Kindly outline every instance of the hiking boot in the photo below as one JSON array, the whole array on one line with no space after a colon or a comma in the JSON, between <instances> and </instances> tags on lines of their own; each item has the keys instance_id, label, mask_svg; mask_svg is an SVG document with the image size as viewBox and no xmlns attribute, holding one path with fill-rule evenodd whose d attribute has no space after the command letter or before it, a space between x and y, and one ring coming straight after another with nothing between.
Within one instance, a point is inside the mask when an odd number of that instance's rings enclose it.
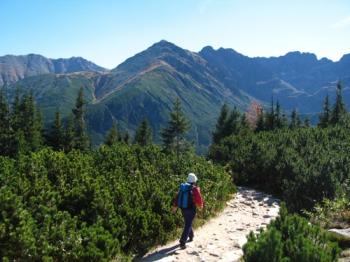
<instances>
[{"instance_id":1,"label":"hiking boot","mask_svg":"<svg viewBox=\"0 0 350 262\"><path fill-rule=\"evenodd\" d=\"M186 245L184 244L180 244L180 249L186 249Z\"/></svg>"},{"instance_id":2,"label":"hiking boot","mask_svg":"<svg viewBox=\"0 0 350 262\"><path fill-rule=\"evenodd\" d=\"M188 242L192 242L193 240L193 236L191 237L189 237Z\"/></svg>"}]
</instances>

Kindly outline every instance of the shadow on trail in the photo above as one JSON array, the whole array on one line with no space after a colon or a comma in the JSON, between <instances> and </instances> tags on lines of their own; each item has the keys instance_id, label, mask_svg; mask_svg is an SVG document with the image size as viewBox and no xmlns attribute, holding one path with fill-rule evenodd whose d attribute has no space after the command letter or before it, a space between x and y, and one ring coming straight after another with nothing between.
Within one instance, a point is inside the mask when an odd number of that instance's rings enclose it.
<instances>
[{"instance_id":1,"label":"shadow on trail","mask_svg":"<svg viewBox=\"0 0 350 262\"><path fill-rule=\"evenodd\" d=\"M169 256L173 255L178 249L181 246L178 244L173 246L160 249L156 252L142 258L135 259L134 261L138 262L157 261Z\"/></svg>"}]
</instances>

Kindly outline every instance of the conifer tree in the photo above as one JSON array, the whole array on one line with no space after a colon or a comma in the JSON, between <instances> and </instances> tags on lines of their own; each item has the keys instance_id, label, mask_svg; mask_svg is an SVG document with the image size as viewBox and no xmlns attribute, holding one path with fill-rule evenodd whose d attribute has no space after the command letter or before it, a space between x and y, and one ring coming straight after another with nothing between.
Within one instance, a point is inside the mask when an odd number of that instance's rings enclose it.
<instances>
[{"instance_id":1,"label":"conifer tree","mask_svg":"<svg viewBox=\"0 0 350 262\"><path fill-rule=\"evenodd\" d=\"M23 95L21 99L19 98L19 94L16 94L15 100L13 108L13 116L12 120L13 128L15 136L22 136L20 137L16 137L14 141L21 141L21 152L36 151L41 147L42 143L42 125L41 116L35 105L33 93Z\"/></svg>"},{"instance_id":2,"label":"conifer tree","mask_svg":"<svg viewBox=\"0 0 350 262\"><path fill-rule=\"evenodd\" d=\"M0 90L0 155L7 155L10 153L11 147L11 136L10 121L10 117L9 106L5 97L3 90Z\"/></svg>"},{"instance_id":3,"label":"conifer tree","mask_svg":"<svg viewBox=\"0 0 350 262\"><path fill-rule=\"evenodd\" d=\"M61 115L60 117L60 112L57 110L55 114L55 117L54 122L51 128L49 136L49 143L54 149L59 150L63 148L64 146L64 134L62 124Z\"/></svg>"},{"instance_id":4,"label":"conifer tree","mask_svg":"<svg viewBox=\"0 0 350 262\"><path fill-rule=\"evenodd\" d=\"M241 124L241 115L239 111L235 106L234 108L231 112L224 125L222 138L224 138L234 134L238 134L240 130Z\"/></svg>"},{"instance_id":5,"label":"conifer tree","mask_svg":"<svg viewBox=\"0 0 350 262\"><path fill-rule=\"evenodd\" d=\"M130 144L130 136L129 132L126 132L123 138L123 142L126 144Z\"/></svg>"},{"instance_id":6,"label":"conifer tree","mask_svg":"<svg viewBox=\"0 0 350 262\"><path fill-rule=\"evenodd\" d=\"M290 129L295 129L300 127L301 121L299 116L296 110L297 109L293 109L292 113L291 114L291 120L289 126Z\"/></svg>"},{"instance_id":7,"label":"conifer tree","mask_svg":"<svg viewBox=\"0 0 350 262\"><path fill-rule=\"evenodd\" d=\"M104 144L109 145L107 146L112 146L114 144L118 142L119 138L117 126L116 121L113 121L113 122L112 126L108 132L107 136L106 136Z\"/></svg>"},{"instance_id":8,"label":"conifer tree","mask_svg":"<svg viewBox=\"0 0 350 262\"><path fill-rule=\"evenodd\" d=\"M14 133L15 133L19 130L21 126L21 122L20 101L20 92L18 88L17 88L15 92L15 95L10 116L11 123L11 127Z\"/></svg>"},{"instance_id":9,"label":"conifer tree","mask_svg":"<svg viewBox=\"0 0 350 262\"><path fill-rule=\"evenodd\" d=\"M219 144L221 140L224 136L224 131L226 124L229 112L229 109L226 103L222 106L219 117L216 124L215 130L212 134L212 138L213 144Z\"/></svg>"},{"instance_id":10,"label":"conifer tree","mask_svg":"<svg viewBox=\"0 0 350 262\"><path fill-rule=\"evenodd\" d=\"M270 112L269 111L266 115L266 126L265 124L266 130L274 130L275 128L275 110L274 101L272 97L271 103Z\"/></svg>"},{"instance_id":11,"label":"conifer tree","mask_svg":"<svg viewBox=\"0 0 350 262\"><path fill-rule=\"evenodd\" d=\"M179 153L185 149L186 143L184 136L186 132L189 128L189 122L185 117L182 111L181 104L178 97L174 103L173 111L170 114L170 119L166 128L163 129L161 133L163 144L166 151L175 151L179 160Z\"/></svg>"},{"instance_id":12,"label":"conifer tree","mask_svg":"<svg viewBox=\"0 0 350 262\"><path fill-rule=\"evenodd\" d=\"M319 118L319 122L318 126L322 128L325 128L329 126L331 118L331 112L329 100L329 96L328 94L325 98L323 106L323 112L320 116Z\"/></svg>"},{"instance_id":13,"label":"conifer tree","mask_svg":"<svg viewBox=\"0 0 350 262\"><path fill-rule=\"evenodd\" d=\"M340 82L339 83L338 81L337 86L336 100L331 114L331 124L334 125L341 123L341 121L343 121L346 115L346 110L342 95L342 86Z\"/></svg>"},{"instance_id":14,"label":"conifer tree","mask_svg":"<svg viewBox=\"0 0 350 262\"><path fill-rule=\"evenodd\" d=\"M30 94L24 97L24 106L25 108L23 121L26 128L24 131L28 145L32 151L38 150L41 147L42 143L42 119L40 111L37 109L35 104L34 97L32 93L30 93Z\"/></svg>"},{"instance_id":15,"label":"conifer tree","mask_svg":"<svg viewBox=\"0 0 350 262\"><path fill-rule=\"evenodd\" d=\"M261 107L260 112L258 115L255 131L256 132L264 131L265 129L265 116L263 108L262 109Z\"/></svg>"},{"instance_id":16,"label":"conifer tree","mask_svg":"<svg viewBox=\"0 0 350 262\"><path fill-rule=\"evenodd\" d=\"M240 133L244 132L245 133L251 130L250 127L250 125L247 119L246 114L241 114L239 126L239 129L237 131Z\"/></svg>"},{"instance_id":17,"label":"conifer tree","mask_svg":"<svg viewBox=\"0 0 350 262\"><path fill-rule=\"evenodd\" d=\"M75 130L74 129L74 120L73 115L70 115L68 118L65 128L64 132L64 136L63 143L64 143L63 147L66 152L67 152L71 151L74 147Z\"/></svg>"},{"instance_id":18,"label":"conifer tree","mask_svg":"<svg viewBox=\"0 0 350 262\"><path fill-rule=\"evenodd\" d=\"M283 124L281 113L281 109L279 101L277 101L276 104L274 119L275 126L273 127L276 128L282 128Z\"/></svg>"},{"instance_id":19,"label":"conifer tree","mask_svg":"<svg viewBox=\"0 0 350 262\"><path fill-rule=\"evenodd\" d=\"M75 108L72 111L74 115L75 132L74 141L74 148L77 149L84 151L88 150L90 146L90 142L85 130L84 111L84 107L85 103L83 93L83 88L80 88L76 102Z\"/></svg>"},{"instance_id":20,"label":"conifer tree","mask_svg":"<svg viewBox=\"0 0 350 262\"><path fill-rule=\"evenodd\" d=\"M141 123L137 130L135 135L134 142L142 146L144 146L148 145L152 143L152 130L146 118L141 122Z\"/></svg>"}]
</instances>

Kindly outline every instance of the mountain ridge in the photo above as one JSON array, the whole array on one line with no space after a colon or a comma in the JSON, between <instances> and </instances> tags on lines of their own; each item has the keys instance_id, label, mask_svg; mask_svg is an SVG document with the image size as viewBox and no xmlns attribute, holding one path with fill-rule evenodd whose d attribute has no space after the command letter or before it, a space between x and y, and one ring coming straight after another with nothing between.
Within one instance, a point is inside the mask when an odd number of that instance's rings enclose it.
<instances>
[{"instance_id":1,"label":"mountain ridge","mask_svg":"<svg viewBox=\"0 0 350 262\"><path fill-rule=\"evenodd\" d=\"M16 88L31 90L42 108L49 122L53 119L54 110L63 110L62 116L66 117L74 105L74 98L81 87L85 90L87 105L87 122L90 132L97 143L103 140L103 136L116 119L120 128L133 134L138 124L146 116L155 132L154 140L160 142L159 130L165 126L175 98L179 97L182 103L185 115L193 123L188 138L194 141L197 148L205 147L210 143L211 133L221 106L225 102L232 107L236 106L243 112L253 100L265 106L269 105L272 97L280 102L287 111L298 108L300 113L314 116L321 111L324 97L328 94L334 99L336 82L340 79L344 82L344 98L350 105L350 59L350 55L345 55L337 63L325 58L317 59L316 55L310 53L290 52L283 56L270 58L248 57L232 49L204 47L198 53L183 49L172 43L162 40L129 58L111 70L106 70L82 58L60 59L53 61L39 55L30 55L27 63L19 63L22 68L19 72L18 80L6 85L6 89L13 93ZM4 65L4 58L0 56L0 76Z\"/></svg>"},{"instance_id":2,"label":"mountain ridge","mask_svg":"<svg viewBox=\"0 0 350 262\"><path fill-rule=\"evenodd\" d=\"M62 74L63 73L69 73L82 71L97 72L106 72L106 69L97 65L92 62L85 59L81 57L61 58L55 59L47 58L44 56L36 54L30 54L26 55L21 55L17 56L13 55L6 55L0 57L0 86L6 84L10 84L29 76L42 75L52 73Z\"/></svg>"}]
</instances>

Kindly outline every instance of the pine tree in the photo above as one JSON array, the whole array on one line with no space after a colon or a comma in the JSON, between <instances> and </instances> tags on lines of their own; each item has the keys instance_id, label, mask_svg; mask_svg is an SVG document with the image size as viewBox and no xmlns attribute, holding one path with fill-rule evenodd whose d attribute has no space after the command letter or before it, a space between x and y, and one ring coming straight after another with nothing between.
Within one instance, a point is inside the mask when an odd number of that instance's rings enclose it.
<instances>
[{"instance_id":1,"label":"pine tree","mask_svg":"<svg viewBox=\"0 0 350 262\"><path fill-rule=\"evenodd\" d=\"M271 103L270 112L269 111L266 115L266 126L265 124L266 130L274 130L275 128L275 110L274 101L272 97Z\"/></svg>"},{"instance_id":2,"label":"pine tree","mask_svg":"<svg viewBox=\"0 0 350 262\"><path fill-rule=\"evenodd\" d=\"M182 111L181 104L179 98L177 98L174 104L173 110L170 114L170 119L166 128L163 129L161 133L163 144L166 151L175 151L179 160L179 153L185 149L186 143L184 136L186 132L189 128L189 122L185 117Z\"/></svg>"},{"instance_id":3,"label":"pine tree","mask_svg":"<svg viewBox=\"0 0 350 262\"><path fill-rule=\"evenodd\" d=\"M299 116L296 110L297 109L293 109L292 113L291 114L291 120L289 126L290 129L295 129L300 127L301 121Z\"/></svg>"},{"instance_id":4,"label":"pine tree","mask_svg":"<svg viewBox=\"0 0 350 262\"><path fill-rule=\"evenodd\" d=\"M223 131L222 134L222 138L228 137L229 136L238 134L240 132L241 122L241 115L239 111L235 106L234 108L231 112L224 125Z\"/></svg>"},{"instance_id":5,"label":"pine tree","mask_svg":"<svg viewBox=\"0 0 350 262\"><path fill-rule=\"evenodd\" d=\"M19 97L19 92L16 94L12 112L12 126L15 137L14 141L18 141L15 143L21 143L20 147L20 151L23 153L31 151L37 151L41 146L43 141L42 134L42 124L41 115L35 106L34 97L32 93L23 95L21 99ZM17 145L15 151L19 152L18 151L19 145Z\"/></svg>"},{"instance_id":6,"label":"pine tree","mask_svg":"<svg viewBox=\"0 0 350 262\"><path fill-rule=\"evenodd\" d=\"M327 95L325 98L323 108L323 112L319 117L319 122L318 126L322 128L325 128L329 126L331 119L331 112L329 100L329 96Z\"/></svg>"},{"instance_id":7,"label":"pine tree","mask_svg":"<svg viewBox=\"0 0 350 262\"><path fill-rule=\"evenodd\" d=\"M226 103L222 106L219 117L216 124L215 130L212 134L212 138L213 144L219 144L221 140L224 136L224 131L228 116L229 112L229 109Z\"/></svg>"},{"instance_id":8,"label":"pine tree","mask_svg":"<svg viewBox=\"0 0 350 262\"><path fill-rule=\"evenodd\" d=\"M90 146L90 142L85 130L84 111L84 106L85 104L83 92L83 88L80 88L75 107L72 111L74 116L75 129L74 144L74 148L77 149L84 151L88 150Z\"/></svg>"},{"instance_id":9,"label":"pine tree","mask_svg":"<svg viewBox=\"0 0 350 262\"><path fill-rule=\"evenodd\" d=\"M126 144L130 144L130 136L129 132L126 132L123 138L123 142Z\"/></svg>"},{"instance_id":10,"label":"pine tree","mask_svg":"<svg viewBox=\"0 0 350 262\"><path fill-rule=\"evenodd\" d=\"M32 93L28 95L24 96L23 101L24 106L23 119L22 118L24 129L24 134L29 147L31 151L35 151L39 149L41 147L42 143L42 119L40 111L37 109L35 104L34 97Z\"/></svg>"},{"instance_id":11,"label":"pine tree","mask_svg":"<svg viewBox=\"0 0 350 262\"><path fill-rule=\"evenodd\" d=\"M283 127L283 125L281 109L279 101L277 101L276 104L274 119L275 127L273 127L279 129Z\"/></svg>"},{"instance_id":12,"label":"pine tree","mask_svg":"<svg viewBox=\"0 0 350 262\"><path fill-rule=\"evenodd\" d=\"M334 125L341 123L344 119L346 115L346 110L342 95L342 86L340 82L338 82L337 87L336 99L331 115L331 124Z\"/></svg>"},{"instance_id":13,"label":"pine tree","mask_svg":"<svg viewBox=\"0 0 350 262\"><path fill-rule=\"evenodd\" d=\"M263 108L262 109L261 107L260 112L258 115L255 131L256 132L264 131L266 127L265 126L265 116Z\"/></svg>"},{"instance_id":14,"label":"pine tree","mask_svg":"<svg viewBox=\"0 0 350 262\"><path fill-rule=\"evenodd\" d=\"M14 133L15 133L20 129L21 125L21 117L20 102L21 104L20 97L20 92L18 88L17 88L15 92L15 95L10 116L11 123L11 127Z\"/></svg>"},{"instance_id":15,"label":"pine tree","mask_svg":"<svg viewBox=\"0 0 350 262\"><path fill-rule=\"evenodd\" d=\"M61 115L60 117L60 112L57 110L55 114L55 117L54 122L51 128L49 136L49 144L56 150L58 150L63 149L64 145L64 134L62 124Z\"/></svg>"},{"instance_id":16,"label":"pine tree","mask_svg":"<svg viewBox=\"0 0 350 262\"><path fill-rule=\"evenodd\" d=\"M137 130L135 135L134 142L142 146L144 146L148 145L152 143L152 130L146 118L141 122L141 123Z\"/></svg>"},{"instance_id":17,"label":"pine tree","mask_svg":"<svg viewBox=\"0 0 350 262\"><path fill-rule=\"evenodd\" d=\"M109 145L107 146L112 146L114 144L118 142L119 138L118 132L117 125L115 121L114 120L112 126L108 132L108 133L105 139L104 144Z\"/></svg>"},{"instance_id":18,"label":"pine tree","mask_svg":"<svg viewBox=\"0 0 350 262\"><path fill-rule=\"evenodd\" d=\"M3 90L0 90L0 155L8 155L10 154L11 146L11 140L12 140L11 136L10 121L10 117L9 106L5 97Z\"/></svg>"},{"instance_id":19,"label":"pine tree","mask_svg":"<svg viewBox=\"0 0 350 262\"><path fill-rule=\"evenodd\" d=\"M74 120L73 115L70 115L67 120L64 132L64 137L63 141L64 145L63 144L64 151L68 152L72 150L74 147L75 130L74 129Z\"/></svg>"}]
</instances>

